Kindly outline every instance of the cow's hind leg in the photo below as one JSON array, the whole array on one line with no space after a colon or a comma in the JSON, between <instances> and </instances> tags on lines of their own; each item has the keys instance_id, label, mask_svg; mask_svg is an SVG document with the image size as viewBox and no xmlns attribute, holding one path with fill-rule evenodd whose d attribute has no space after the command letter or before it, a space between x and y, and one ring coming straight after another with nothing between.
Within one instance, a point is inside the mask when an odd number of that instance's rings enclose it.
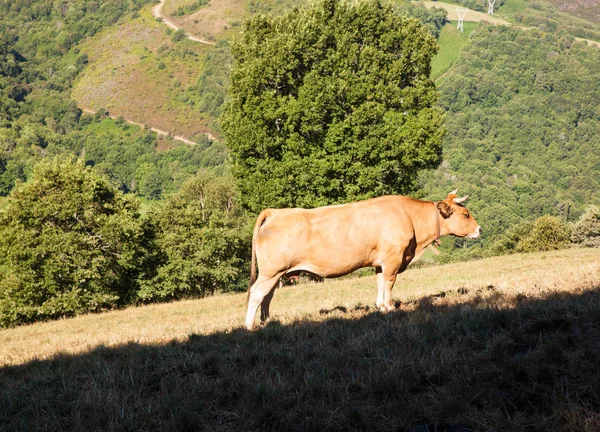
<instances>
[{"instance_id":1,"label":"cow's hind leg","mask_svg":"<svg viewBox=\"0 0 600 432\"><path fill-rule=\"evenodd\" d=\"M270 301L271 301L275 286L283 273L279 273L274 276L269 278L265 278L259 277L250 289L250 294L248 300L248 306L245 324L247 329L251 330L253 327L256 314L259 305L263 305L261 309L261 320L268 318Z\"/></svg>"},{"instance_id":2,"label":"cow's hind leg","mask_svg":"<svg viewBox=\"0 0 600 432\"><path fill-rule=\"evenodd\" d=\"M274 286L264 297L260 305L261 307L261 313L260 318L261 322L264 322L268 320L270 315L270 304L274 294L276 288L278 284L277 281Z\"/></svg>"}]
</instances>

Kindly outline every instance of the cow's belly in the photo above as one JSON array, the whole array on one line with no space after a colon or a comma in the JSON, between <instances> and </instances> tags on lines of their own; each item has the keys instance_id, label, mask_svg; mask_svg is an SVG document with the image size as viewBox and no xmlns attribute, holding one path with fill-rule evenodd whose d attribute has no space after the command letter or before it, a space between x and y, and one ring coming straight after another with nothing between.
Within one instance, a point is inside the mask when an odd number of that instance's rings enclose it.
<instances>
[{"instance_id":1,"label":"cow's belly","mask_svg":"<svg viewBox=\"0 0 600 432\"><path fill-rule=\"evenodd\" d=\"M355 261L350 263L346 263L337 261L323 262L316 262L309 260L307 260L292 267L288 272L300 271L304 271L315 274L322 277L329 278L333 278L346 275L360 268L371 266L372 263L364 261Z\"/></svg>"},{"instance_id":2,"label":"cow's belly","mask_svg":"<svg viewBox=\"0 0 600 432\"><path fill-rule=\"evenodd\" d=\"M345 275L357 269L373 265L372 247L348 245L344 247L328 247L324 245L318 244L286 243L276 244L271 243L268 251L260 247L257 251L260 271L269 273L274 275L280 272L306 271L323 277L332 278Z\"/></svg>"}]
</instances>

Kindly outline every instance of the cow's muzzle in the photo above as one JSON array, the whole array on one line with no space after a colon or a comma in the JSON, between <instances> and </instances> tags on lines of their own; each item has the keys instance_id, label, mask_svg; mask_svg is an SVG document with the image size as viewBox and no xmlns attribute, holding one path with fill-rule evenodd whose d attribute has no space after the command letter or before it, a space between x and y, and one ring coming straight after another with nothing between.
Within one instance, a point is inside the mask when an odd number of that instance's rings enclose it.
<instances>
[{"instance_id":1,"label":"cow's muzzle","mask_svg":"<svg viewBox=\"0 0 600 432\"><path fill-rule=\"evenodd\" d=\"M469 237L473 239L477 238L481 235L483 230L482 230L481 226L477 226L474 233L472 233Z\"/></svg>"}]
</instances>

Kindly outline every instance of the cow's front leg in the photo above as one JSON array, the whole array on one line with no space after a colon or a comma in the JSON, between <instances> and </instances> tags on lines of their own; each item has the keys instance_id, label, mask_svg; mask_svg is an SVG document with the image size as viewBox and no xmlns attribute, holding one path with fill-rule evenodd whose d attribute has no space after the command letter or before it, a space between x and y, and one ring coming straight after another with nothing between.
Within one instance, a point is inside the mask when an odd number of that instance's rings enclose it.
<instances>
[{"instance_id":1,"label":"cow's front leg","mask_svg":"<svg viewBox=\"0 0 600 432\"><path fill-rule=\"evenodd\" d=\"M377 308L382 311L384 310L384 299L385 281L383 277L382 268L380 267L376 267L377 292L376 305Z\"/></svg>"},{"instance_id":2,"label":"cow's front leg","mask_svg":"<svg viewBox=\"0 0 600 432\"><path fill-rule=\"evenodd\" d=\"M384 265L383 267L377 267L376 269L378 293L376 301L376 305L379 310L383 312L394 310L395 308L392 301L392 289L395 283L397 273L396 266L388 266Z\"/></svg>"},{"instance_id":3,"label":"cow's front leg","mask_svg":"<svg viewBox=\"0 0 600 432\"><path fill-rule=\"evenodd\" d=\"M393 272L386 273L385 268L382 274L384 289L384 298L383 307L384 311L389 311L396 310L392 300L392 290L395 283L397 274L395 271Z\"/></svg>"}]
</instances>

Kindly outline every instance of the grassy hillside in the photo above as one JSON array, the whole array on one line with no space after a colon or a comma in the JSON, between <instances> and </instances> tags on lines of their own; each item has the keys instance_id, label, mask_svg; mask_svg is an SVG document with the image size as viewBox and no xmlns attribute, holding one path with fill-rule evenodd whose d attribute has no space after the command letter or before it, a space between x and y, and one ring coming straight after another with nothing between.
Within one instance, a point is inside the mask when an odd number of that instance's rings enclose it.
<instances>
[{"instance_id":1,"label":"grassy hillside","mask_svg":"<svg viewBox=\"0 0 600 432\"><path fill-rule=\"evenodd\" d=\"M600 1L596 0L577 0L573 1L557 0L549 0L549 2L562 11L583 19L594 22L600 22Z\"/></svg>"},{"instance_id":2,"label":"grassy hillside","mask_svg":"<svg viewBox=\"0 0 600 432\"><path fill-rule=\"evenodd\" d=\"M567 33L577 37L585 38L600 41L600 18L597 0L587 2L552 0L545 1L537 0L505 0L503 4L495 9L495 13L512 21L518 25L529 27L535 27L541 30L556 33Z\"/></svg>"},{"instance_id":3,"label":"grassy hillside","mask_svg":"<svg viewBox=\"0 0 600 432\"><path fill-rule=\"evenodd\" d=\"M471 34L478 25L474 22L465 22L463 27L464 31L462 32L456 29L457 22L451 22L442 28L438 41L440 48L436 56L432 59L431 70L431 75L434 79L438 79L446 72L447 72L458 57L461 49L469 39Z\"/></svg>"},{"instance_id":4,"label":"grassy hillside","mask_svg":"<svg viewBox=\"0 0 600 432\"><path fill-rule=\"evenodd\" d=\"M163 12L171 20L191 34L208 40L227 39L240 32L243 21L255 13L268 13L279 14L305 2L304 0L209 0L206 5L197 8L193 6L205 1L191 0L167 0Z\"/></svg>"},{"instance_id":5,"label":"grassy hillside","mask_svg":"<svg viewBox=\"0 0 600 432\"><path fill-rule=\"evenodd\" d=\"M72 94L78 105L95 111L103 107L111 113L191 139L210 130L208 116L195 106L198 101L195 89L199 75L203 67L203 60L210 48L205 45L184 38L178 41L173 40L173 32L152 17L149 6L141 10L138 17L120 25L111 27L80 45L79 51L87 55L89 63L76 81Z\"/></svg>"},{"instance_id":6,"label":"grassy hillside","mask_svg":"<svg viewBox=\"0 0 600 432\"><path fill-rule=\"evenodd\" d=\"M7 429L55 429L96 430L100 429L281 430L410 430L417 425L452 424L479 430L534 430L593 431L599 428L600 374L596 365L600 354L600 263L598 250L583 249L509 257L409 271L402 276L396 291L399 311L382 315L373 311L374 276L278 289L271 307L276 316L266 327L251 333L239 329L245 306L245 294L215 296L207 299L136 308L1 331L0 418Z\"/></svg>"}]
</instances>

